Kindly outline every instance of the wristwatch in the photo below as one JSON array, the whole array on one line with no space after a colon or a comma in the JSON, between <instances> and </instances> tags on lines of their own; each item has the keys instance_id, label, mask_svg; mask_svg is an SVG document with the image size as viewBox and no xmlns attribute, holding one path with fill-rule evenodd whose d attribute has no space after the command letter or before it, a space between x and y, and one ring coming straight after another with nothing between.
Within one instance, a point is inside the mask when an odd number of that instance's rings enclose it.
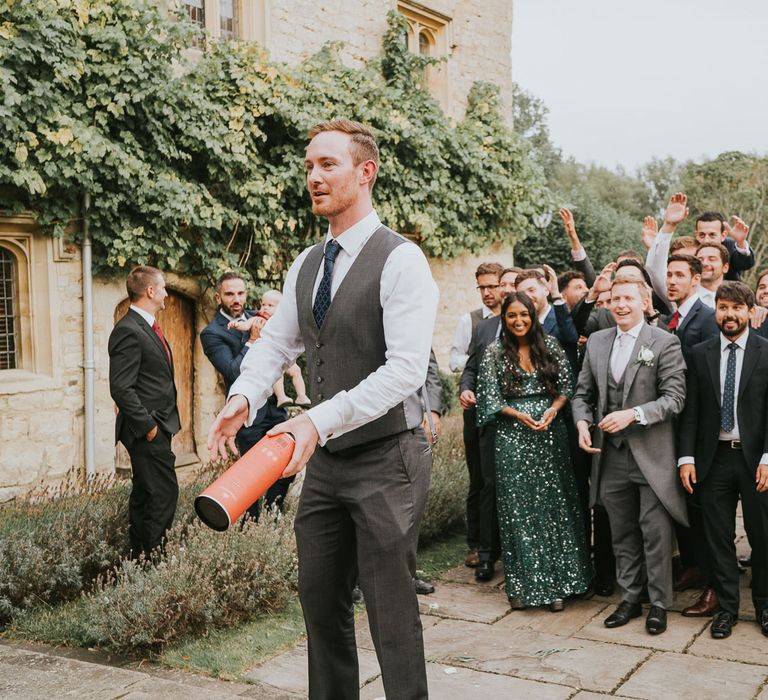
<instances>
[{"instance_id":1,"label":"wristwatch","mask_svg":"<svg viewBox=\"0 0 768 700\"><path fill-rule=\"evenodd\" d=\"M640 410L637 408L633 408L634 417L634 421L637 423L641 423L642 416Z\"/></svg>"}]
</instances>

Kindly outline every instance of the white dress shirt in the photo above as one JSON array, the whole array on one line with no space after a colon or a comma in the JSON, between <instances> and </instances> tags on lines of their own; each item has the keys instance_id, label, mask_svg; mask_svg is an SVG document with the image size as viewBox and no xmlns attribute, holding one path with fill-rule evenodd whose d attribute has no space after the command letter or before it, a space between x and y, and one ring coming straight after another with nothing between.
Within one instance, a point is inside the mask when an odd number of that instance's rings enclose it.
<instances>
[{"instance_id":1,"label":"white dress shirt","mask_svg":"<svg viewBox=\"0 0 768 700\"><path fill-rule=\"evenodd\" d=\"M134 311L140 315L151 327L153 327L156 319L153 315L146 311L134 305L130 305L130 309Z\"/></svg>"},{"instance_id":2,"label":"white dress shirt","mask_svg":"<svg viewBox=\"0 0 768 700\"><path fill-rule=\"evenodd\" d=\"M720 394L722 403L726 375L728 358L730 353L729 346L733 341L737 344L736 355L736 372L734 392L734 423L733 430L727 432L720 427L719 440L724 441L740 441L740 433L738 421L738 400L740 383L745 351L750 331L748 330L735 341L720 333ZM678 461L678 467L684 464L695 464L694 456L683 456ZM768 464L768 453L762 455L760 464Z\"/></svg>"},{"instance_id":3,"label":"white dress shirt","mask_svg":"<svg viewBox=\"0 0 768 700\"><path fill-rule=\"evenodd\" d=\"M691 296L678 306L677 311L679 314L679 318L677 328L681 326L684 320L689 313L693 305L699 300L698 291L701 287L701 285L699 285Z\"/></svg>"},{"instance_id":4,"label":"white dress shirt","mask_svg":"<svg viewBox=\"0 0 768 700\"><path fill-rule=\"evenodd\" d=\"M455 330L453 344L450 351L449 358L449 369L453 372L462 372L465 366L468 358L468 349L471 341L472 329L472 324L470 311L461 316ZM483 305L482 310L482 318L486 319L494 316L493 312L487 307Z\"/></svg>"},{"instance_id":5,"label":"white dress shirt","mask_svg":"<svg viewBox=\"0 0 768 700\"><path fill-rule=\"evenodd\" d=\"M223 308L219 308L219 313L223 316L230 322L244 320L246 320L245 314L242 313L236 318L232 316L223 310Z\"/></svg>"},{"instance_id":6,"label":"white dress shirt","mask_svg":"<svg viewBox=\"0 0 768 700\"><path fill-rule=\"evenodd\" d=\"M617 334L613 344L609 365L609 371L611 371L616 381L619 381L626 370L626 368L630 361L634 347L641 330L646 322L644 320L625 332L617 327ZM636 407L632 409L637 411L639 415L639 422L642 426L647 424L644 413L641 407Z\"/></svg>"},{"instance_id":7,"label":"white dress shirt","mask_svg":"<svg viewBox=\"0 0 768 700\"><path fill-rule=\"evenodd\" d=\"M319 444L324 445L328 439L338 437L380 417L423 385L426 377L439 294L424 254L414 243L406 242L393 250L384 264L380 286L380 301L383 311L383 329L387 348L385 363L351 390L341 392L306 412L319 433ZM243 359L240 375L231 388L229 395L242 394L248 399L251 411L246 425L251 425L257 411L272 392L272 386L305 349L299 326L296 293L297 276L310 248L299 255L288 271L283 290L283 299L261 334ZM332 299L364 245L381 224L377 213L373 211L336 238L341 248L334 264L331 292ZM324 272L320 264L313 291L313 301ZM334 237L329 229L325 244Z\"/></svg>"},{"instance_id":8,"label":"white dress shirt","mask_svg":"<svg viewBox=\"0 0 768 700\"><path fill-rule=\"evenodd\" d=\"M710 290L706 288L700 283L697 289L698 289L698 298L701 299L702 303L709 307L713 309L716 307L715 298L716 292Z\"/></svg>"}]
</instances>

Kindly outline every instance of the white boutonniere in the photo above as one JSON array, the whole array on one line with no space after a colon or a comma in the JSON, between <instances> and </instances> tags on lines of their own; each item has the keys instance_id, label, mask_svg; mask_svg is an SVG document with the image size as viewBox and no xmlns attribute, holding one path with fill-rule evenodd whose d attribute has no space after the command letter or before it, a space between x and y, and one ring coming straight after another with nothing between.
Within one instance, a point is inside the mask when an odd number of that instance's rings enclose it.
<instances>
[{"instance_id":1,"label":"white boutonniere","mask_svg":"<svg viewBox=\"0 0 768 700\"><path fill-rule=\"evenodd\" d=\"M636 361L641 364L645 366L652 367L655 356L653 352L649 348L642 345L637 355Z\"/></svg>"}]
</instances>

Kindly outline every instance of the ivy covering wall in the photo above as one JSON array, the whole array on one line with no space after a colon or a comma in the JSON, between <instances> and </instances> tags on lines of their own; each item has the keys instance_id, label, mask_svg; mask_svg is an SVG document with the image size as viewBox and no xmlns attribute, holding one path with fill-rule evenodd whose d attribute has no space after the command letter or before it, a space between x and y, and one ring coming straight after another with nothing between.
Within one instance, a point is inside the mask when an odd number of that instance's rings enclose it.
<instances>
[{"instance_id":1,"label":"ivy covering wall","mask_svg":"<svg viewBox=\"0 0 768 700\"><path fill-rule=\"evenodd\" d=\"M312 216L302 168L307 128L321 120L344 116L367 122L376 130L383 156L374 196L381 218L397 230L416 234L427 254L446 258L498 242L512 243L531 228L530 220L547 199L542 176L529 157L526 143L503 121L497 87L477 82L470 93L465 119L453 123L420 83L425 60L409 53L401 42L405 18L392 12L380 56L355 69L342 64L338 45L331 44L297 66L273 62L256 43L213 41L193 64L185 58L194 40L194 26L160 10L157 3L144 0L3 0L0 4L0 80L4 88L0 110L0 208L34 211L44 231L60 236L69 223L80 218L83 193L91 193L90 225L97 271L120 274L124 268L144 262L180 273L213 277L222 269L241 266L258 280L278 280L294 255L318 236L324 223Z\"/></svg>"}]
</instances>

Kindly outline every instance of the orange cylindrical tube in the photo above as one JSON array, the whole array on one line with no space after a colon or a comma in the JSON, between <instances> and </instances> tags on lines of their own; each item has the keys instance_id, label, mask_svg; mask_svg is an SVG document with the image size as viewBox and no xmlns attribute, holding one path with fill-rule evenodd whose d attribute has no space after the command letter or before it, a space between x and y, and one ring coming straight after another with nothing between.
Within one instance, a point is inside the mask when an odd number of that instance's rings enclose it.
<instances>
[{"instance_id":1,"label":"orange cylindrical tube","mask_svg":"<svg viewBox=\"0 0 768 700\"><path fill-rule=\"evenodd\" d=\"M198 517L207 525L216 531L224 531L234 522L278 480L292 457L295 442L291 433L282 433L271 437L265 436L197 497L194 504Z\"/></svg>"}]
</instances>

